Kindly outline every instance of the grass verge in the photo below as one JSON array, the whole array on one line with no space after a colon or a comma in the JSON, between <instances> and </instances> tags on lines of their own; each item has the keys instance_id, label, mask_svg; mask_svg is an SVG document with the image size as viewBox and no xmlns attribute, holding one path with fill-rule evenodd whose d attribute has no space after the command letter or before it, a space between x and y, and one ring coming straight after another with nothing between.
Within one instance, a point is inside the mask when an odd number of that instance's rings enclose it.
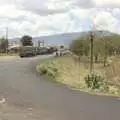
<instances>
[{"instance_id":1,"label":"grass verge","mask_svg":"<svg viewBox=\"0 0 120 120\"><path fill-rule=\"evenodd\" d=\"M10 54L11 53L8 54L4 53L0 53L0 60L6 60L13 59L19 56L17 55L19 54L12 54L14 53Z\"/></svg>"},{"instance_id":2,"label":"grass verge","mask_svg":"<svg viewBox=\"0 0 120 120\"><path fill-rule=\"evenodd\" d=\"M64 84L65 84L71 88L75 90L78 90L88 92L92 94L113 95L111 96L120 96L120 86L118 86L120 82L118 84L118 81L115 83L114 79L112 80L107 78L109 78L111 74L111 67L113 67L113 65L111 65L108 67L104 68L97 64L94 66L95 70L95 74L97 74L103 77L105 79L101 82L103 82L99 88L100 89L94 89L88 88L87 84L86 83L85 78L89 73L89 64L87 63L75 63L75 61L70 57L61 57L53 60L47 61L37 66L37 71L48 76L50 79L50 80ZM114 76L113 73L112 75ZM112 83L113 83L115 84L111 84Z\"/></svg>"}]
</instances>

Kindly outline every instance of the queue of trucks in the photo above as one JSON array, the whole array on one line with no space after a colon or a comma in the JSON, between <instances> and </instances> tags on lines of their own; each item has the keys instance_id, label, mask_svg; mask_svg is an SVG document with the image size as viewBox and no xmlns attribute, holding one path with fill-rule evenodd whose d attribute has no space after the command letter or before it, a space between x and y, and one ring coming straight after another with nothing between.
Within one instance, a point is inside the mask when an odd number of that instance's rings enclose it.
<instances>
[{"instance_id":1,"label":"queue of trucks","mask_svg":"<svg viewBox=\"0 0 120 120\"><path fill-rule=\"evenodd\" d=\"M50 48L45 47L37 48L39 47L29 46L21 46L20 49L19 55L22 59L22 57L32 56L41 55L48 54L52 54L57 51L57 48L53 47L48 47Z\"/></svg>"}]
</instances>

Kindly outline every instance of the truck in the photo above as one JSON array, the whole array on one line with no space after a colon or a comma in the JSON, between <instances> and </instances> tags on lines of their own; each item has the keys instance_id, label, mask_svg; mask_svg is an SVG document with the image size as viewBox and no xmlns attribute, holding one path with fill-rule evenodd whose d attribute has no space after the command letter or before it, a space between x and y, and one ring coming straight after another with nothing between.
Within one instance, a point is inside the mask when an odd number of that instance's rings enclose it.
<instances>
[{"instance_id":1,"label":"truck","mask_svg":"<svg viewBox=\"0 0 120 120\"><path fill-rule=\"evenodd\" d=\"M32 46L21 46L20 49L20 53L19 54L21 58L23 57L32 56L36 56L36 51L37 53L36 47Z\"/></svg>"},{"instance_id":2,"label":"truck","mask_svg":"<svg viewBox=\"0 0 120 120\"><path fill-rule=\"evenodd\" d=\"M48 47L50 48L46 47L40 47L42 48L38 48L37 51L37 55L47 55L52 54L57 51L57 49L53 47Z\"/></svg>"}]
</instances>

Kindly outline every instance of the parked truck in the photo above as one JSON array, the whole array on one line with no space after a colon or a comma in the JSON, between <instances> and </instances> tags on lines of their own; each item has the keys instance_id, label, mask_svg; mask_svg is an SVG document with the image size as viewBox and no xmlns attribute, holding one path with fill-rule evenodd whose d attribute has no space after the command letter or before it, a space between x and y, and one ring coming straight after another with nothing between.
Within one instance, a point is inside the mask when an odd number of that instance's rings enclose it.
<instances>
[{"instance_id":1,"label":"parked truck","mask_svg":"<svg viewBox=\"0 0 120 120\"><path fill-rule=\"evenodd\" d=\"M19 52L20 57L34 56L36 55L36 50L37 52L36 47L32 46L21 46L20 49L20 54Z\"/></svg>"}]
</instances>

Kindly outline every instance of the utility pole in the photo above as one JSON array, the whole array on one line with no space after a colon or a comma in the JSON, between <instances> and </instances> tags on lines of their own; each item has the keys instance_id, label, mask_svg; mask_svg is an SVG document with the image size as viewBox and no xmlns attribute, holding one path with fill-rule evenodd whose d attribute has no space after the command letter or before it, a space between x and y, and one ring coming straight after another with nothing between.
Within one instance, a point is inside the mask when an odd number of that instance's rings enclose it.
<instances>
[{"instance_id":1,"label":"utility pole","mask_svg":"<svg viewBox=\"0 0 120 120\"><path fill-rule=\"evenodd\" d=\"M40 48L40 39L38 42L38 48Z\"/></svg>"},{"instance_id":2,"label":"utility pole","mask_svg":"<svg viewBox=\"0 0 120 120\"><path fill-rule=\"evenodd\" d=\"M103 37L104 47L104 53L105 51L104 56L104 67L106 67L107 60L108 54L108 44L107 40L104 39L104 35L103 33Z\"/></svg>"},{"instance_id":3,"label":"utility pole","mask_svg":"<svg viewBox=\"0 0 120 120\"><path fill-rule=\"evenodd\" d=\"M44 47L44 40L40 43L42 43L42 47Z\"/></svg>"},{"instance_id":4,"label":"utility pole","mask_svg":"<svg viewBox=\"0 0 120 120\"><path fill-rule=\"evenodd\" d=\"M6 44L6 52L7 54L8 43L9 45L8 40L8 27L6 27L6 33L5 38L7 43Z\"/></svg>"},{"instance_id":5,"label":"utility pole","mask_svg":"<svg viewBox=\"0 0 120 120\"><path fill-rule=\"evenodd\" d=\"M93 53L93 49L94 45L93 40L94 42L94 36L92 31L90 34L90 73L94 72L93 71L93 61L94 63L93 56L94 58Z\"/></svg>"},{"instance_id":6,"label":"utility pole","mask_svg":"<svg viewBox=\"0 0 120 120\"><path fill-rule=\"evenodd\" d=\"M6 40L8 40L8 27L6 27L6 34L5 37L6 35Z\"/></svg>"},{"instance_id":7,"label":"utility pole","mask_svg":"<svg viewBox=\"0 0 120 120\"><path fill-rule=\"evenodd\" d=\"M95 35L94 32L96 29L96 25L95 27L96 23L96 15L94 16L92 21L93 21L92 27L92 31L90 33L90 73L92 73L94 68L94 39Z\"/></svg>"},{"instance_id":8,"label":"utility pole","mask_svg":"<svg viewBox=\"0 0 120 120\"><path fill-rule=\"evenodd\" d=\"M44 46L44 40L42 41L38 40L38 47L41 47L41 43L43 48Z\"/></svg>"}]
</instances>

